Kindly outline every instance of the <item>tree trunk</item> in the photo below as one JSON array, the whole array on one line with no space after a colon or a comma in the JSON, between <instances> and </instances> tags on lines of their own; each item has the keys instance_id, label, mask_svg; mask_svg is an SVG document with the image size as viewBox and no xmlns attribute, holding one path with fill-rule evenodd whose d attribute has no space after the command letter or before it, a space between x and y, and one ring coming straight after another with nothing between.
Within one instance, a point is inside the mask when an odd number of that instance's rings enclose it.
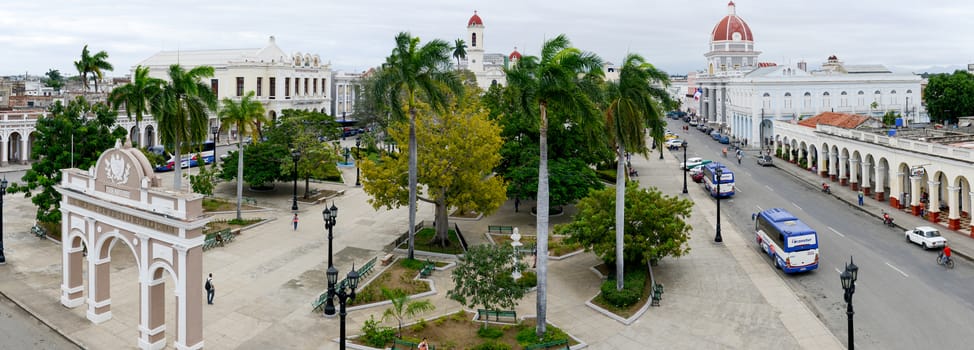
<instances>
[{"instance_id":1,"label":"tree trunk","mask_svg":"<svg viewBox=\"0 0 974 350\"><path fill-rule=\"evenodd\" d=\"M408 242L408 252L407 259L414 259L415 234L417 203L417 157L416 122L416 112L414 108L410 107L409 141L408 176L409 196L408 194L409 214L408 212L409 224L408 233L409 237Z\"/></svg>"},{"instance_id":2,"label":"tree trunk","mask_svg":"<svg viewBox=\"0 0 974 350\"><path fill-rule=\"evenodd\" d=\"M182 190L181 185L182 170L181 169L181 146L178 132L175 138L174 163L173 165L174 169L174 191L178 192Z\"/></svg>"},{"instance_id":3,"label":"tree trunk","mask_svg":"<svg viewBox=\"0 0 974 350\"><path fill-rule=\"evenodd\" d=\"M436 202L435 219L435 230L436 234L434 239L434 243L437 243L444 248L450 245L448 234L450 228L448 219L449 213L449 208L446 203L445 193L445 189L441 189L440 198L438 198Z\"/></svg>"},{"instance_id":4,"label":"tree trunk","mask_svg":"<svg viewBox=\"0 0 974 350\"><path fill-rule=\"evenodd\" d=\"M304 198L307 199L309 198L310 194L310 178L311 177L307 176L305 178L305 189Z\"/></svg>"},{"instance_id":5,"label":"tree trunk","mask_svg":"<svg viewBox=\"0 0 974 350\"><path fill-rule=\"evenodd\" d=\"M537 274L537 301L536 306L537 318L536 335L541 338L546 331L546 292L547 270L549 202L548 163L547 140L548 122L546 111L546 102L540 102L540 114L541 118L539 130L540 134L539 140L540 148L539 171L537 197L537 254L536 258Z\"/></svg>"},{"instance_id":6,"label":"tree trunk","mask_svg":"<svg viewBox=\"0 0 974 350\"><path fill-rule=\"evenodd\" d=\"M617 173L615 213L616 263L616 287L617 291L622 291L624 284L624 255L623 250L624 246L624 226L626 175L626 168L625 149L621 142L617 150Z\"/></svg>"},{"instance_id":7,"label":"tree trunk","mask_svg":"<svg viewBox=\"0 0 974 350\"><path fill-rule=\"evenodd\" d=\"M238 166L237 177L237 203L236 216L237 220L242 220L241 211L242 202L243 180L242 178L243 174L243 165L244 167L243 159L244 153L242 148L242 144L243 136L238 134L238 161L237 168ZM238 125L238 130L243 130L239 127Z\"/></svg>"}]
</instances>

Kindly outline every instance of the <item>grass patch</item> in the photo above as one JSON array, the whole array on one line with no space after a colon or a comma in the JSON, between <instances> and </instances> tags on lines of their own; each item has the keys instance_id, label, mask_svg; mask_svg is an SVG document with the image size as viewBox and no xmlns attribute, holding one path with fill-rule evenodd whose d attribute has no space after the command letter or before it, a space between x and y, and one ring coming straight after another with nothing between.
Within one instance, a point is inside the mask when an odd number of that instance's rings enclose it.
<instances>
[{"instance_id":1,"label":"grass patch","mask_svg":"<svg viewBox=\"0 0 974 350\"><path fill-rule=\"evenodd\" d=\"M459 242L456 232L452 229L448 231L449 244L445 247L441 247L438 243L434 243L435 231L433 228L424 228L415 233L415 249L423 251L450 254L462 254L463 252ZM404 242L403 245L408 245L408 242Z\"/></svg>"},{"instance_id":2,"label":"grass patch","mask_svg":"<svg viewBox=\"0 0 974 350\"><path fill-rule=\"evenodd\" d=\"M240 220L235 219L219 221L211 221L204 229L204 234L207 234L219 231L225 229L236 229L248 226L259 222L263 220L259 218L247 219L249 218L245 218Z\"/></svg>"},{"instance_id":3,"label":"grass patch","mask_svg":"<svg viewBox=\"0 0 974 350\"><path fill-rule=\"evenodd\" d=\"M431 290L426 282L414 279L418 272L416 270L405 267L402 263L392 265L375 278L369 285L356 292L356 299L350 302L351 305L362 305L387 300L380 290L384 288L391 290L401 289L408 295L413 295ZM402 259L399 261L405 261L408 259Z\"/></svg>"},{"instance_id":4,"label":"grass patch","mask_svg":"<svg viewBox=\"0 0 974 350\"><path fill-rule=\"evenodd\" d=\"M489 324L487 330L481 330L484 322L472 320L475 314L459 311L457 313L426 321L427 327L403 327L403 340L419 343L425 337L431 345L439 349L449 350L454 349L522 349L527 346L555 340L568 340L570 347L578 344L565 333L548 323L546 335L539 339L535 336L535 319L524 320L515 325L505 325ZM361 339L357 338L349 341L362 344Z\"/></svg>"},{"instance_id":5,"label":"grass patch","mask_svg":"<svg viewBox=\"0 0 974 350\"><path fill-rule=\"evenodd\" d=\"M651 286L651 281L646 275L645 271L635 272L627 272L624 277L626 281L623 292L638 293L638 300L633 304L628 306L620 307L611 304L602 291L591 301L596 305L617 315L626 319L631 317L645 305L650 300ZM611 274L609 280L603 282L602 290L604 291L607 285L614 293L615 283L614 274ZM643 281L642 285L638 286L631 283L631 280L639 280ZM636 275L642 272L641 277ZM636 289L641 287L641 291ZM631 279L629 275L633 275Z\"/></svg>"},{"instance_id":6,"label":"grass patch","mask_svg":"<svg viewBox=\"0 0 974 350\"><path fill-rule=\"evenodd\" d=\"M236 201L235 197L232 201L220 198L210 197L205 197L203 201L202 205L204 212L214 212L235 211L237 207L236 206ZM260 209L250 205L242 204L241 206L241 210L247 210Z\"/></svg>"}]
</instances>

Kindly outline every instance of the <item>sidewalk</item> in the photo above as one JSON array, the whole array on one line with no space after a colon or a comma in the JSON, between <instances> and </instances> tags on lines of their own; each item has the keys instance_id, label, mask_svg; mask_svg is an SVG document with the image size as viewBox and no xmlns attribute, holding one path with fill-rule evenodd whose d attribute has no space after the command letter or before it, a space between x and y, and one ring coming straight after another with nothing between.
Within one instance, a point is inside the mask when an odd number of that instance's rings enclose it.
<instances>
[{"instance_id":1,"label":"sidewalk","mask_svg":"<svg viewBox=\"0 0 974 350\"><path fill-rule=\"evenodd\" d=\"M689 222L694 227L689 243L692 251L682 258L667 258L654 267L655 279L667 287L660 307L653 307L628 327L585 306L585 302L597 294L602 280L590 269L601 262L590 252L561 260L549 260L548 321L587 344L590 349L643 349L649 347L671 349L748 349L769 348L842 349L842 345L785 284L780 275L760 256L744 234L731 225L723 226L724 245L712 244L716 202L695 188L684 196L678 161L671 152L664 152L665 159L632 157L641 187L655 186L665 194L688 198L695 203ZM341 274L373 257L386 255L385 247L408 227L406 208L373 210L361 188L354 186L356 167L341 167L345 183L312 184L318 188L346 191L328 204L300 205L298 230L291 229L290 191L280 190L256 198L265 211L247 213L247 217L261 217L273 220L243 232L233 243L204 253L204 273L213 272L217 288L215 305L203 305L205 346L209 349L266 348L297 349L338 349L339 320L311 311L311 303L326 287L324 271L327 266L327 233L321 220L323 206L334 204L341 209L334 232L334 261ZM6 223L7 265L0 266L0 290L57 330L84 347L92 349L132 348L136 346L139 298L134 258L121 243L112 252L112 319L97 326L85 318L85 306L69 310L60 305L61 262L59 244L38 239L29 233L33 208L28 199L17 196L4 204L11 215ZM521 201L519 213L514 212L512 199L491 216L473 220L451 220L461 228L470 244L485 243L486 225L507 225L519 227L522 234L534 234L536 219L530 212L532 201ZM462 306L446 297L446 291L453 287L449 270L436 270L431 277L437 294L426 297L437 309L406 322L432 318L460 310ZM387 305L348 311L347 335L356 335L370 315L379 318ZM167 287L167 337L171 348L175 337L172 289ZM536 296L532 291L517 306L518 315L534 316ZM434 207L420 202L416 220L432 220ZM550 218L553 224L569 221L571 213ZM353 137L341 143L354 146Z\"/></svg>"},{"instance_id":2,"label":"sidewalk","mask_svg":"<svg viewBox=\"0 0 974 350\"><path fill-rule=\"evenodd\" d=\"M974 261L974 241L969 234L972 227L963 224L959 230L948 229L946 225L929 221L903 210L896 209L890 206L889 201L880 202L873 198L866 197L862 206L858 206L858 194L847 185L843 186L838 182L834 182L809 171L800 169L797 165L789 163L779 158L775 158L775 167L791 175L813 187L820 189L822 181L830 184L832 196L876 218L876 229L886 230L902 239L906 229L911 229L918 226L929 226L936 227L946 239L953 253L968 260ZM893 218L896 229L894 230L882 225L882 214L885 210Z\"/></svg>"}]
</instances>

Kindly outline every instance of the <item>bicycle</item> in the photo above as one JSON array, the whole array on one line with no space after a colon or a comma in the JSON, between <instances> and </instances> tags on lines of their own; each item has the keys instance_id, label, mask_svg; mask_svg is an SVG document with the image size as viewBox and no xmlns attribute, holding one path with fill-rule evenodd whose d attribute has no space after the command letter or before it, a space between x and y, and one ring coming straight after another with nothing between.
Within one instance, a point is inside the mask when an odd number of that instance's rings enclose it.
<instances>
[{"instance_id":1,"label":"bicycle","mask_svg":"<svg viewBox=\"0 0 974 350\"><path fill-rule=\"evenodd\" d=\"M949 269L953 269L954 267L954 259L951 257L945 257L941 254L942 255L938 255L937 262L938 265L942 265Z\"/></svg>"}]
</instances>

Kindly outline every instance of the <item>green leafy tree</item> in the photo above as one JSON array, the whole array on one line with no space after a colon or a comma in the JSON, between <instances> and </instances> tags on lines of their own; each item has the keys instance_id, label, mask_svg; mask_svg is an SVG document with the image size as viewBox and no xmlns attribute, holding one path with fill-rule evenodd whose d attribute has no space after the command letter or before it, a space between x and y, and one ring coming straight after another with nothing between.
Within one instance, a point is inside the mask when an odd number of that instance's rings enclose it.
<instances>
[{"instance_id":1,"label":"green leafy tree","mask_svg":"<svg viewBox=\"0 0 974 350\"><path fill-rule=\"evenodd\" d=\"M499 127L487 118L487 113L480 105L475 95L467 95L460 106L453 105L443 114L433 113L424 103L418 106L415 121L417 132L413 134L419 146L418 155L419 173L418 182L424 185L418 199L435 205L436 241L445 247L448 243L448 217L450 208L462 208L488 214L496 210L506 199L504 193L505 183L500 177L492 176L492 170L500 160L498 150L501 144ZM369 201L376 208L383 206L390 208L403 205L407 200L409 185L402 176L409 168L408 159L387 155L382 157L381 162L362 161L363 190L371 197ZM399 144L407 141L410 136L410 125L402 121L390 127L390 134Z\"/></svg>"},{"instance_id":2,"label":"green leafy tree","mask_svg":"<svg viewBox=\"0 0 974 350\"><path fill-rule=\"evenodd\" d=\"M657 262L666 256L682 256L690 251L687 243L692 227L685 221L691 214L692 202L673 196L664 196L657 188L641 189L636 186L627 186L625 200L625 211L624 260L630 264L643 264ZM591 192L589 196L579 201L577 205L578 212L571 223L556 226L556 232L570 236L567 241L580 243L598 256L607 264L612 265L617 258L614 253L617 245L614 236L614 216L616 199L612 188Z\"/></svg>"},{"instance_id":3,"label":"green leafy tree","mask_svg":"<svg viewBox=\"0 0 974 350\"><path fill-rule=\"evenodd\" d=\"M45 86L53 88L56 92L60 92L64 84L65 78L61 74L59 70L55 69L48 69L50 70L44 74L48 77L44 81Z\"/></svg>"},{"instance_id":4,"label":"green leafy tree","mask_svg":"<svg viewBox=\"0 0 974 350\"><path fill-rule=\"evenodd\" d=\"M505 69L509 85L516 86L521 95L519 107L524 111L531 111L537 106L540 118L539 123L539 157L537 201L538 270L537 315L537 336L544 335L546 328L546 298L549 198L548 148L547 144L549 125L573 125L577 129L594 131L602 128L591 129L592 124L601 121L595 103L585 89L602 78L602 60L594 54L585 52L573 47L565 35L560 35L543 43L540 58L533 56L524 56L513 69ZM553 110L552 116L558 118L549 123L548 109ZM601 137L594 136L590 139L597 140Z\"/></svg>"},{"instance_id":5,"label":"green leafy tree","mask_svg":"<svg viewBox=\"0 0 974 350\"><path fill-rule=\"evenodd\" d=\"M263 188L274 182L282 179L290 181L291 177L283 178L281 174L282 164L283 160L290 157L290 150L286 145L270 142L256 142L244 148L245 157L248 161L242 176L244 180L253 188ZM239 151L232 151L228 155L223 164L219 177L227 181L238 179L238 157Z\"/></svg>"},{"instance_id":6,"label":"green leafy tree","mask_svg":"<svg viewBox=\"0 0 974 350\"><path fill-rule=\"evenodd\" d=\"M453 47L453 51L452 55L457 61L457 67L458 72L460 69L460 59L466 59L466 54L467 54L466 50L467 46L463 39L456 39Z\"/></svg>"},{"instance_id":7,"label":"green leafy tree","mask_svg":"<svg viewBox=\"0 0 974 350\"><path fill-rule=\"evenodd\" d=\"M958 123L958 116L974 115L974 75L964 70L958 70L951 74L936 74L931 76L927 85L923 92L923 99L932 122L940 123Z\"/></svg>"},{"instance_id":8,"label":"green leafy tree","mask_svg":"<svg viewBox=\"0 0 974 350\"><path fill-rule=\"evenodd\" d=\"M414 259L415 229L417 197L417 148L415 119L417 102L424 100L435 109L440 110L446 105L448 98L447 90L444 86L458 95L461 87L458 77L449 70L449 44L441 40L432 40L421 46L419 37L412 37L408 32L400 32L395 39L396 45L391 54L386 60L374 86L376 96L383 96L377 102L386 106L378 109L388 111L399 120L405 119L407 112L410 127L408 148L409 154L408 180L409 186L409 226L408 259Z\"/></svg>"},{"instance_id":9,"label":"green leafy tree","mask_svg":"<svg viewBox=\"0 0 974 350\"><path fill-rule=\"evenodd\" d=\"M162 79L149 77L149 67L137 66L134 73L133 81L122 86L116 88L111 91L108 96L108 100L112 106L117 111L123 104L129 120L135 119L137 133L141 132L140 124L143 120L143 116L148 112L148 101L154 96L162 91L162 87L165 83ZM130 137L135 140L132 144L137 147L141 138L139 133Z\"/></svg>"},{"instance_id":10,"label":"green leafy tree","mask_svg":"<svg viewBox=\"0 0 974 350\"><path fill-rule=\"evenodd\" d=\"M86 43L82 51L80 60L74 62L74 64L79 73L84 91L86 94L88 86L89 73L95 84L95 92L98 93L98 81L102 79L104 71L113 71L113 66L107 61L108 55L106 51L100 51L93 55L91 55Z\"/></svg>"},{"instance_id":11,"label":"green leafy tree","mask_svg":"<svg viewBox=\"0 0 974 350\"><path fill-rule=\"evenodd\" d=\"M175 163L174 170L174 190L179 192L182 188L182 170L180 165L182 149L188 144L200 144L206 139L208 131L208 112L216 110L217 100L215 95L206 84L202 83L203 78L212 76L214 71L212 67L206 66L200 66L187 71L177 64L172 64L168 73L169 81L162 89L160 93L151 96L150 108L158 123L162 142L167 145L173 145Z\"/></svg>"},{"instance_id":12,"label":"green leafy tree","mask_svg":"<svg viewBox=\"0 0 974 350\"><path fill-rule=\"evenodd\" d=\"M390 290L386 288L381 288L382 294L391 302L392 306L383 312L382 319L384 321L390 318L395 318L398 322L398 329L399 337L402 337L402 324L404 319L412 317L420 313L434 310L435 306L428 300L414 300L410 301L410 297L401 289Z\"/></svg>"},{"instance_id":13,"label":"green leafy tree","mask_svg":"<svg viewBox=\"0 0 974 350\"><path fill-rule=\"evenodd\" d=\"M895 125L896 119L901 117L899 114L894 111L887 111L883 116L883 121L884 125Z\"/></svg>"},{"instance_id":14,"label":"green leafy tree","mask_svg":"<svg viewBox=\"0 0 974 350\"><path fill-rule=\"evenodd\" d=\"M481 307L488 310L507 309L513 309L517 306L517 302L526 294L529 288L518 283L511 275L515 268L522 272L528 266L519 259L515 267L513 258L514 250L509 247L499 247L492 245L478 245L470 248L460 259L452 272L452 279L455 284L454 288L447 292L447 296L468 308L476 308ZM486 329L487 323L486 318L483 325Z\"/></svg>"},{"instance_id":15,"label":"green leafy tree","mask_svg":"<svg viewBox=\"0 0 974 350\"><path fill-rule=\"evenodd\" d=\"M61 221L60 203L61 195L53 188L61 183L61 169L76 167L82 169L87 169L93 166L102 152L113 146L116 141L124 138L125 130L115 126L117 114L104 104L99 103L92 105L87 102L84 97L77 97L65 106L59 101L50 107L48 117L38 119L36 126L37 139L32 150L32 158L37 159L25 173L23 186L14 182L7 191L13 193L22 193L32 201L37 208L36 220L53 224Z\"/></svg>"},{"instance_id":16,"label":"green leafy tree","mask_svg":"<svg viewBox=\"0 0 974 350\"><path fill-rule=\"evenodd\" d=\"M250 91L238 101L228 98L224 98L222 102L223 106L218 113L221 124L224 128L235 127L237 131L238 147L238 151L243 149L243 140L248 136L252 136L260 122L267 123L264 106L261 102L254 99L255 91ZM236 211L237 219L241 220L241 210L243 194L243 181L239 181L243 178L244 162L245 152L243 157L236 157L237 185L237 206Z\"/></svg>"},{"instance_id":17,"label":"green leafy tree","mask_svg":"<svg viewBox=\"0 0 974 350\"><path fill-rule=\"evenodd\" d=\"M624 285L624 269L623 248L626 182L626 153L630 152L648 157L649 152L643 130L648 126L652 126L662 133L662 107L658 99L668 100L668 94L661 89L655 88L653 84L660 84L664 86L668 84L668 75L646 62L644 58L637 54L628 54L620 71L620 80L608 84L609 103L605 113L607 132L611 146L616 150L616 197L615 220L616 252L616 290L622 290ZM653 140L663 140L661 136Z\"/></svg>"},{"instance_id":18,"label":"green leafy tree","mask_svg":"<svg viewBox=\"0 0 974 350\"><path fill-rule=\"evenodd\" d=\"M325 138L334 138L338 136L339 125L334 117L322 113L287 109L289 110L284 110L278 124L267 133L269 142L277 142L291 149L300 151L297 167L298 177L305 180L305 189L304 198L310 197L310 178L325 179L331 176L339 175L336 164L340 158L338 149L334 146L321 140ZM284 179L293 179L294 160L289 153L281 160L281 174Z\"/></svg>"}]
</instances>

